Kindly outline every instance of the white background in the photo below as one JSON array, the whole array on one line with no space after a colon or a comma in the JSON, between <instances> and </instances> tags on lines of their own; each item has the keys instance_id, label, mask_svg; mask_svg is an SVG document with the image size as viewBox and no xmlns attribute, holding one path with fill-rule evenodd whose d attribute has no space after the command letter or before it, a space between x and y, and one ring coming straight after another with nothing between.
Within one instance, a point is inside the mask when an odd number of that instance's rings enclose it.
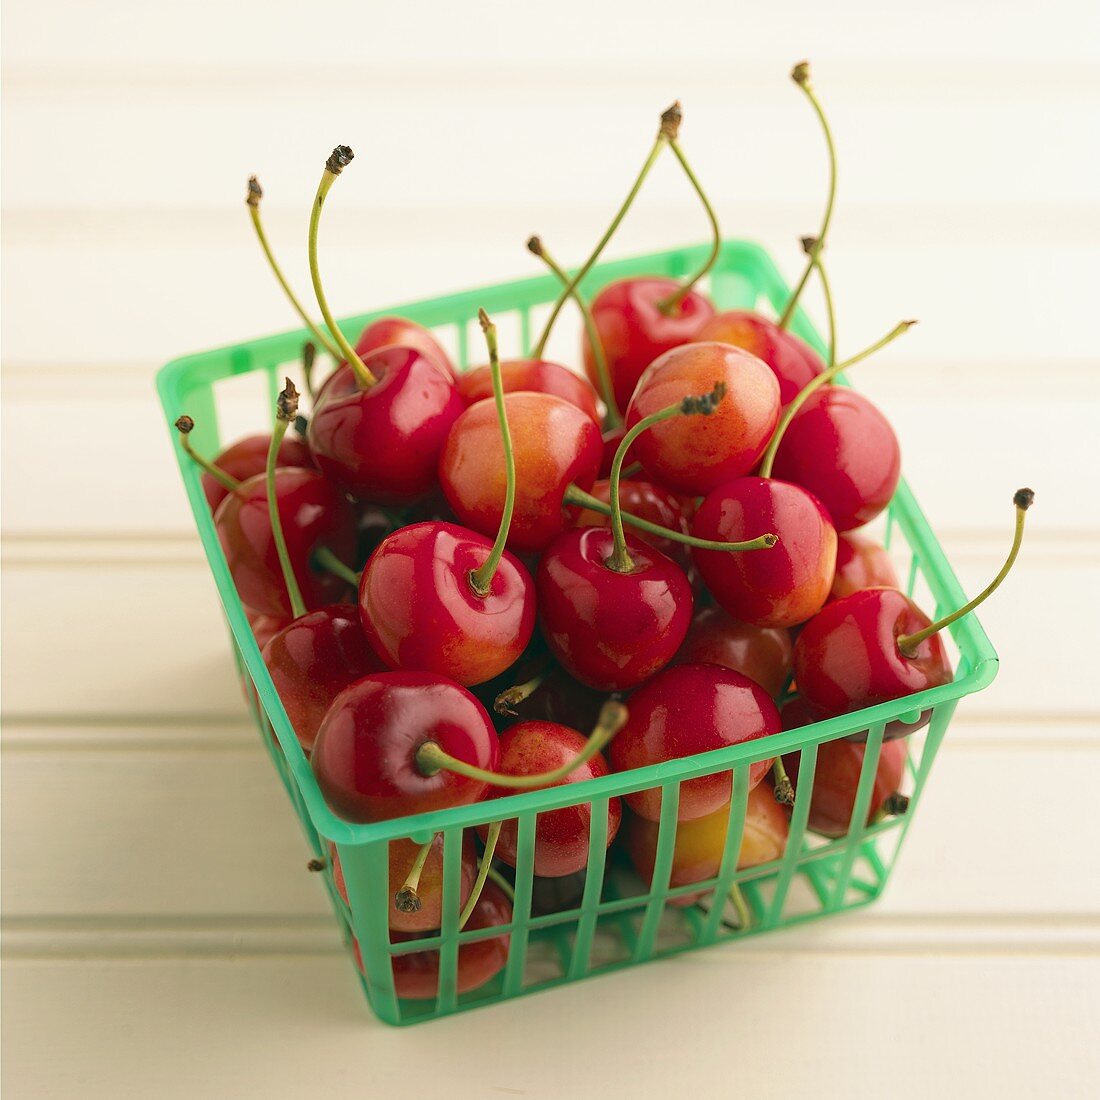
<instances>
[{"instance_id":1,"label":"white background","mask_svg":"<svg viewBox=\"0 0 1100 1100\"><path fill-rule=\"evenodd\" d=\"M9 0L4 13L4 735L5 1081L14 1096L360 1096L415 1089L420 1096L761 1095L1085 1095L1096 1087L1100 909L1095 840L1100 759L1093 651L1100 612L1096 475L1100 22L1094 3L740 3L379 4ZM304 289L306 211L327 152L340 141L358 152L328 207L321 251L336 312L354 312L538 270L522 243L535 230L562 259L575 262L602 228L648 148L659 111L678 96L684 103L683 141L730 234L763 240L790 276L798 271L797 237L818 225L825 161L814 119L786 72L809 56L841 148L840 200L830 252L842 354L868 343L903 316L923 322L858 377L898 426L909 478L969 590L993 572L1007 547L1013 489L1031 483L1038 495L1018 573L982 617L1004 660L994 688L961 706L888 895L866 914L661 963L405 1033L382 1028L363 1005L282 793L244 719L215 602L151 389L156 367L176 355L293 325L256 249L242 202L246 176L261 174L269 232L294 282ZM618 254L701 239L705 222L668 157L612 250Z\"/></svg>"}]
</instances>

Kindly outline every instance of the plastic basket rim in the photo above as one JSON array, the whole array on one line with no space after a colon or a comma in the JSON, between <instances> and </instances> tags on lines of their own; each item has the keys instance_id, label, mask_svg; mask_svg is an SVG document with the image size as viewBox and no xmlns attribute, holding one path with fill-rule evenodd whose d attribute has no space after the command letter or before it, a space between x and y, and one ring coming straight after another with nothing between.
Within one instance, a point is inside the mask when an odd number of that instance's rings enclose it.
<instances>
[{"instance_id":1,"label":"plastic basket rim","mask_svg":"<svg viewBox=\"0 0 1100 1100\"><path fill-rule=\"evenodd\" d=\"M173 359L157 371L156 385L187 495L222 608L256 689L261 709L274 730L313 827L324 839L344 845L358 845L430 834L621 795L721 771L734 771L757 761L875 727L982 690L996 677L998 656L975 613L948 628L970 668L964 676L939 687L759 739L604 777L376 822L356 823L337 816L327 805L270 678L233 582L201 487L200 474L180 446L173 424L185 410L183 389L194 371L205 374L193 382L198 387L236 374L253 373L286 361L311 334L301 328ZM506 301L519 293L554 298L560 285L553 274L491 284L450 295L404 303L339 319L342 330L356 330L382 316L401 315L428 325L454 324L454 313L465 310L472 317L478 307L508 311L518 307ZM937 602L966 602L962 587L904 478L889 506L911 547L921 555L925 573ZM735 239L723 241L716 271L749 270L775 308L783 302L790 290L768 252L756 242ZM709 244L639 254L595 265L581 286L586 292L646 263L689 267L707 252ZM825 345L800 307L791 329L823 354Z\"/></svg>"}]
</instances>

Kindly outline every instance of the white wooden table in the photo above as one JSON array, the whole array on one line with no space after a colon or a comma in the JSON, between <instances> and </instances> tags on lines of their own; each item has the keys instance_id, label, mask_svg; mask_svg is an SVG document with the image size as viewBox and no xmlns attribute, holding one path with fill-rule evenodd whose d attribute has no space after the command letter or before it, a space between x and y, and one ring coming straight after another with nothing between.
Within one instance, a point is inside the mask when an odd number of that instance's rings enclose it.
<instances>
[{"instance_id":1,"label":"white wooden table","mask_svg":"<svg viewBox=\"0 0 1100 1100\"><path fill-rule=\"evenodd\" d=\"M1096 9L1080 0L1030 6L931 0L905 15L871 3L727 8L559 2L544 23L527 5L393 5L268 3L12 0L5 11L4 550L4 1081L12 1097L378 1096L608 1095L1089 1096L1100 1090L1100 878L1095 845L1100 743L1092 649L1100 615L1096 467L1100 382L1095 343L1100 174L1094 139L1100 95ZM535 230L565 259L583 255L635 169L667 100L685 101L684 141L730 232L762 239L794 274L797 236L817 225L824 159L811 116L784 73L800 55L810 55L842 149L841 196L830 259L844 349L855 350L907 315L924 322L859 378L899 428L908 476L968 589L980 588L1008 546L1011 490L1031 483L1039 495L1017 575L982 617L1003 658L1000 680L959 709L888 895L864 914L687 956L405 1032L378 1025L362 1001L280 788L243 716L216 602L179 487L151 384L165 358L291 325L251 240L241 201L248 173L262 174L269 230L295 282L304 288L304 214L328 149L345 140L360 154L332 199L321 246L333 305L343 313L533 271L521 244ZM700 238L704 226L670 160L661 166L615 249L620 253ZM242 391L237 429L258 425L261 412Z\"/></svg>"}]
</instances>

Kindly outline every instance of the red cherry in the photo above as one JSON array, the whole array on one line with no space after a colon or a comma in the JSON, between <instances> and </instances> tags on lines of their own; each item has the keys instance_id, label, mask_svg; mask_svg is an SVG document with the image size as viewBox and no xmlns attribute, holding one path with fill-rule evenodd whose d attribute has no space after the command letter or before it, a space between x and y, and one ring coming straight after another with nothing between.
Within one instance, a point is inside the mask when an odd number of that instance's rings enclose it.
<instances>
[{"instance_id":1,"label":"red cherry","mask_svg":"<svg viewBox=\"0 0 1100 1100\"><path fill-rule=\"evenodd\" d=\"M685 640L676 656L676 664L709 663L719 665L741 673L760 685L773 697L778 696L786 684L792 665L794 644L789 631L783 628L761 627L740 622L718 607L709 607L697 612Z\"/></svg>"},{"instance_id":2,"label":"red cherry","mask_svg":"<svg viewBox=\"0 0 1100 1100\"><path fill-rule=\"evenodd\" d=\"M574 484L586 491L593 483L598 470L602 449L600 431L590 417L558 396L537 393L522 392L506 394L504 401L515 452L517 498L507 545L515 551L542 551L570 521L564 502L567 489ZM458 418L450 432L440 460L439 477L448 501L462 523L483 534L494 535L500 526L505 498L506 470L501 434L493 401L485 400L470 407Z\"/></svg>"},{"instance_id":3,"label":"red cherry","mask_svg":"<svg viewBox=\"0 0 1100 1100\"><path fill-rule=\"evenodd\" d=\"M530 640L535 622L535 588L526 570L514 556L505 552L495 569L486 595L479 595L471 585L470 574L483 567L494 547L491 539L450 523L420 523L400 529L387 537L375 551L363 572L358 595L364 630L371 646L389 668L439 673L467 686L481 683L502 673L518 659Z\"/></svg>"},{"instance_id":4,"label":"red cherry","mask_svg":"<svg viewBox=\"0 0 1100 1100\"><path fill-rule=\"evenodd\" d=\"M308 753L312 748L318 728L334 699L342 690L368 673L381 670L381 664L366 642L356 608L339 604L323 608L295 619L272 636L263 649L264 662L302 747Z\"/></svg>"},{"instance_id":5,"label":"red cherry","mask_svg":"<svg viewBox=\"0 0 1100 1100\"><path fill-rule=\"evenodd\" d=\"M713 665L676 665L660 673L631 696L627 724L610 746L609 757L613 770L620 772L721 748L772 735L782 729L778 710L763 688L739 673ZM686 781L680 785L679 821L688 821L713 813L729 802L731 794L731 775L729 771ZM629 807L641 816L657 822L660 816L661 790L657 788L624 796ZM754 763L749 768L750 787L755 787L769 771L771 760Z\"/></svg>"},{"instance_id":6,"label":"red cherry","mask_svg":"<svg viewBox=\"0 0 1100 1100\"><path fill-rule=\"evenodd\" d=\"M671 349L695 339L700 328L714 313L714 307L706 297L697 291L690 291L674 310L666 314L659 306L679 291L679 284L671 278L650 277L619 280L604 287L591 302L591 312L604 351L618 407L627 408L639 379L653 361ZM586 335L583 345L585 369L594 386L599 384L594 357Z\"/></svg>"},{"instance_id":7,"label":"red cherry","mask_svg":"<svg viewBox=\"0 0 1100 1100\"><path fill-rule=\"evenodd\" d=\"M805 401L786 429L776 453L772 472L775 477L806 487L823 504L839 532L869 523L889 504L900 478L901 460L899 444L892 427L875 405L854 390L837 386L823 386Z\"/></svg>"},{"instance_id":8,"label":"red cherry","mask_svg":"<svg viewBox=\"0 0 1100 1100\"><path fill-rule=\"evenodd\" d=\"M694 503L650 482L622 478L619 485L621 507L625 512L662 527L671 529L685 535L690 534ZM687 566L690 556L683 544L645 531L635 531L635 537L656 549L682 566ZM590 509L577 508L574 514L573 527L611 527L611 516ZM590 491L591 495L606 504L610 504L610 480L603 479L594 483Z\"/></svg>"},{"instance_id":9,"label":"red cherry","mask_svg":"<svg viewBox=\"0 0 1100 1100\"><path fill-rule=\"evenodd\" d=\"M543 554L536 576L541 629L553 654L572 675L582 682L609 691L628 689L643 682L672 660L690 625L693 601L690 585L682 570L662 554L633 538L626 539L631 566L625 573L608 566L616 545L612 532L598 528L583 528L564 532Z\"/></svg>"},{"instance_id":10,"label":"red cherry","mask_svg":"<svg viewBox=\"0 0 1100 1100\"><path fill-rule=\"evenodd\" d=\"M481 769L495 769L499 754L498 738L487 713L473 695L456 683L440 676L414 672L388 672L368 675L343 691L334 701L317 734L311 761L322 794L335 812L350 821L371 822L480 801L489 785L484 780L468 778L445 769L427 775L417 762L417 751L427 742L435 743L452 756Z\"/></svg>"},{"instance_id":11,"label":"red cherry","mask_svg":"<svg viewBox=\"0 0 1100 1100\"><path fill-rule=\"evenodd\" d=\"M691 344L674 350L653 363L642 378L625 416L628 428L687 394L707 392L720 383L726 387L726 396L709 416L699 419L676 418L655 426L634 442L634 455L652 479L684 495L702 495L754 468L779 420L779 387L774 375L763 362L743 350L719 343Z\"/></svg>"},{"instance_id":12,"label":"red cherry","mask_svg":"<svg viewBox=\"0 0 1100 1100\"><path fill-rule=\"evenodd\" d=\"M846 532L838 535L836 572L830 594L830 600L839 599L863 589L875 587L900 587L900 581L888 552L880 545L861 535Z\"/></svg>"},{"instance_id":13,"label":"red cherry","mask_svg":"<svg viewBox=\"0 0 1100 1100\"><path fill-rule=\"evenodd\" d=\"M258 647L261 651L267 643L274 635L287 626L290 620L282 616L270 616L256 613L245 607L247 617L251 627Z\"/></svg>"},{"instance_id":14,"label":"red cherry","mask_svg":"<svg viewBox=\"0 0 1100 1100\"><path fill-rule=\"evenodd\" d=\"M435 365L453 382L458 378L449 356L427 329L417 323L401 317L383 317L372 322L364 328L355 346L356 352L362 359L382 348L396 345L415 350Z\"/></svg>"},{"instance_id":15,"label":"red cherry","mask_svg":"<svg viewBox=\"0 0 1100 1100\"><path fill-rule=\"evenodd\" d=\"M412 348L389 346L371 354L366 364L377 381L364 390L350 365L340 366L321 391L309 423L308 438L319 469L335 484L355 498L380 503L403 503L425 494L435 483L439 456L448 434L464 407L456 388L434 362Z\"/></svg>"},{"instance_id":16,"label":"red cherry","mask_svg":"<svg viewBox=\"0 0 1100 1100\"><path fill-rule=\"evenodd\" d=\"M219 453L213 463L228 476L242 482L265 471L271 435L251 435L238 440ZM278 466L312 469L314 464L310 450L303 440L288 436L283 439L278 451ZM204 492L211 509L214 512L229 493L229 489L217 481L211 473L204 472L201 479Z\"/></svg>"},{"instance_id":17,"label":"red cherry","mask_svg":"<svg viewBox=\"0 0 1100 1100\"><path fill-rule=\"evenodd\" d=\"M554 362L538 359L503 361L501 367L504 392L536 392L554 395L577 407L599 425L600 421L596 392L586 380L567 368ZM489 364L466 371L458 380L459 393L468 406L493 395L491 369Z\"/></svg>"},{"instance_id":18,"label":"red cherry","mask_svg":"<svg viewBox=\"0 0 1100 1100\"><path fill-rule=\"evenodd\" d=\"M824 364L818 354L806 343L764 316L748 310L731 310L717 314L703 325L695 338L701 342L720 342L742 348L766 363L776 376L779 386L781 406L785 407L810 380L824 370Z\"/></svg>"},{"instance_id":19,"label":"red cherry","mask_svg":"<svg viewBox=\"0 0 1100 1100\"><path fill-rule=\"evenodd\" d=\"M831 587L835 570L837 535L823 507L813 496L798 486L768 478L748 477L730 481L712 492L699 507L692 525L694 536L717 541L737 541L767 531L778 535L778 544L766 550L731 555L710 550L692 549L696 566L719 605L740 621L760 626L791 627L808 619L823 606Z\"/></svg>"},{"instance_id":20,"label":"red cherry","mask_svg":"<svg viewBox=\"0 0 1100 1100\"><path fill-rule=\"evenodd\" d=\"M576 757L585 747L588 738L576 730L553 722L529 721L513 725L501 737L500 771L511 776L533 775L558 769ZM591 806L588 802L538 814L536 823L533 874L544 877L564 877L584 869L588 865ZM514 818L503 823L494 854L512 867L517 865L518 824ZM553 786L575 783L610 774L603 755L598 754ZM619 798L611 798L608 803L607 845L611 843L618 831L622 812ZM513 792L502 788L492 788L488 798L505 796ZM477 829L484 840L489 828L482 826Z\"/></svg>"},{"instance_id":21,"label":"red cherry","mask_svg":"<svg viewBox=\"0 0 1100 1100\"><path fill-rule=\"evenodd\" d=\"M333 602L346 590L345 582L329 573L314 569L310 564L316 550L327 546L340 560L351 560L355 550L355 521L349 504L340 492L315 470L292 467L275 470L275 481L280 517L293 567L307 608L314 609ZM265 475L261 474L249 479L223 501L214 519L219 539L242 602L255 612L289 619L293 609L283 580L270 523Z\"/></svg>"}]
</instances>

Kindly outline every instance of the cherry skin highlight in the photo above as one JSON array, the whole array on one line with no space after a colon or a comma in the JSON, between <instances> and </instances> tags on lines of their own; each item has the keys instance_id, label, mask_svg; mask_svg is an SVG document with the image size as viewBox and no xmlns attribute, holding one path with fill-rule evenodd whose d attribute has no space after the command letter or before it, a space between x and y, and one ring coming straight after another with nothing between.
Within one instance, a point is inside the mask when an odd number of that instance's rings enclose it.
<instances>
[{"instance_id":1,"label":"cherry skin highlight","mask_svg":"<svg viewBox=\"0 0 1100 1100\"><path fill-rule=\"evenodd\" d=\"M642 683L672 660L690 625L693 603L690 583L676 563L630 535L626 545L634 566L628 573L616 572L606 564L614 549L613 533L601 528L579 528L562 533L543 554L536 576L540 625L550 650L570 674L583 683L607 691L625 690Z\"/></svg>"},{"instance_id":2,"label":"cherry skin highlight","mask_svg":"<svg viewBox=\"0 0 1100 1100\"><path fill-rule=\"evenodd\" d=\"M334 698L345 688L369 673L381 670L383 666L367 643L355 607L338 603L296 618L272 636L263 649L263 659L299 741L307 754L311 751L319 726Z\"/></svg>"},{"instance_id":3,"label":"cherry skin highlight","mask_svg":"<svg viewBox=\"0 0 1100 1100\"><path fill-rule=\"evenodd\" d=\"M609 746L608 755L613 771L621 772L749 741L781 731L779 711L764 689L739 673L713 665L684 665L669 667L636 691L629 699L629 720ZM732 774L728 771L683 782L680 787L679 821L689 821L711 814L730 802ZM656 822L660 816L661 792L659 788L624 796L629 807L640 816ZM770 770L770 759L752 764L749 770L750 787L755 787Z\"/></svg>"},{"instance_id":4,"label":"cherry skin highlight","mask_svg":"<svg viewBox=\"0 0 1100 1100\"><path fill-rule=\"evenodd\" d=\"M259 434L247 436L238 440L219 453L213 461L215 465L230 477L243 482L266 471L267 458L272 436ZM314 467L312 456L306 442L286 435L279 446L277 465L281 467L298 467L310 469ZM201 476L202 487L212 512L215 512L230 491L208 472L203 472Z\"/></svg>"},{"instance_id":5,"label":"cherry skin highlight","mask_svg":"<svg viewBox=\"0 0 1100 1100\"><path fill-rule=\"evenodd\" d=\"M567 526L571 518L562 501L571 483L586 491L596 479L602 448L599 429L591 418L562 398L547 394L520 392L504 394L504 402L514 450L516 471L516 503L508 538L508 548L518 552L540 552ZM501 523L506 489L506 465L494 400L484 400L466 409L453 426L440 459L439 478L448 502L463 525L493 538Z\"/></svg>"},{"instance_id":6,"label":"cherry skin highlight","mask_svg":"<svg viewBox=\"0 0 1100 1100\"><path fill-rule=\"evenodd\" d=\"M488 559L494 543L487 537L454 524L425 522L404 527L386 537L375 551L362 574L359 591L359 607L367 640L388 668L442 674L466 686L480 684L504 672L520 657L532 637L535 621L535 586L523 565L507 551L496 568L486 595L477 595L468 576Z\"/></svg>"},{"instance_id":7,"label":"cherry skin highlight","mask_svg":"<svg viewBox=\"0 0 1100 1100\"><path fill-rule=\"evenodd\" d=\"M399 317L385 317L374 321L364 328L355 347L356 352L363 360L372 353L385 347L396 345L413 349L435 365L452 381L457 380L457 374L449 356L428 330L415 322Z\"/></svg>"},{"instance_id":8,"label":"cherry skin highlight","mask_svg":"<svg viewBox=\"0 0 1100 1100\"><path fill-rule=\"evenodd\" d=\"M888 506L900 479L901 457L897 437L884 415L866 397L846 387L825 386L813 393L792 419L777 449L772 471L775 477L804 487L822 503L838 531L845 531L870 522Z\"/></svg>"},{"instance_id":9,"label":"cherry skin highlight","mask_svg":"<svg viewBox=\"0 0 1100 1100\"><path fill-rule=\"evenodd\" d=\"M311 565L313 554L325 546L344 562L352 559L355 549L355 518L345 497L316 470L287 467L275 470L275 488L281 523L293 568L307 608L315 609L336 601L347 589L346 582ZM254 612L289 619L292 612L271 528L265 476L261 473L242 484L222 502L215 516L216 531L241 601Z\"/></svg>"},{"instance_id":10,"label":"cherry skin highlight","mask_svg":"<svg viewBox=\"0 0 1100 1100\"><path fill-rule=\"evenodd\" d=\"M677 417L655 425L633 442L633 453L651 479L676 492L693 496L703 495L753 469L767 445L779 419L779 387L773 372L760 360L741 349L718 343L695 343L672 350L654 362L643 374L626 414L626 428L691 394L710 393L719 382L725 386L725 396L710 415L703 417Z\"/></svg>"},{"instance_id":11,"label":"cherry skin highlight","mask_svg":"<svg viewBox=\"0 0 1100 1100\"><path fill-rule=\"evenodd\" d=\"M455 682L433 674L413 672L385 672L368 675L347 688L335 699L319 729L310 761L320 789L333 811L351 822L379 821L478 801L484 796L487 784L444 770L426 776L416 761L417 750L428 741L434 742L453 757L486 770L495 770L499 756L499 740L487 713L474 696Z\"/></svg>"},{"instance_id":12,"label":"cherry skin highlight","mask_svg":"<svg viewBox=\"0 0 1100 1100\"><path fill-rule=\"evenodd\" d=\"M502 361L500 365L504 392L539 392L559 397L583 411L598 425L600 421L597 394L589 382L564 366L550 361L525 359L521 360ZM464 372L458 379L459 393L468 406L493 396L491 369L488 364Z\"/></svg>"},{"instance_id":13,"label":"cherry skin highlight","mask_svg":"<svg viewBox=\"0 0 1100 1100\"><path fill-rule=\"evenodd\" d=\"M356 499L384 504L407 503L427 493L436 482L438 459L448 433L465 406L450 378L433 362L412 348L391 346L371 353L364 362L378 381L362 390L350 366L342 365L322 388L309 423L308 439L318 467L330 481Z\"/></svg>"},{"instance_id":14,"label":"cherry skin highlight","mask_svg":"<svg viewBox=\"0 0 1100 1100\"><path fill-rule=\"evenodd\" d=\"M500 772L510 775L534 775L562 767L584 749L587 738L577 730L553 722L529 721L512 725L501 737ZM586 803L540 813L536 821L533 868L535 876L558 878L574 874L587 866L590 848L589 835L592 805ZM513 819L503 822L495 852L496 857L515 868L517 859L518 822ZM553 786L560 786L610 774L607 762L601 754L597 754ZM607 844L611 843L618 830L622 815L621 802L617 797L608 801ZM515 793L504 788L490 788L489 799ZM478 831L484 840L488 827L480 825Z\"/></svg>"},{"instance_id":15,"label":"cherry skin highlight","mask_svg":"<svg viewBox=\"0 0 1100 1100\"><path fill-rule=\"evenodd\" d=\"M767 364L776 376L779 385L781 406L785 408L809 381L824 370L824 364L819 355L806 343L770 319L751 311L731 310L717 314L704 324L696 336L698 342L716 341L743 348Z\"/></svg>"},{"instance_id":16,"label":"cherry skin highlight","mask_svg":"<svg viewBox=\"0 0 1100 1100\"><path fill-rule=\"evenodd\" d=\"M603 288L591 302L591 313L604 352L616 402L624 410L630 402L639 378L655 359L671 349L696 338L699 328L714 314L714 307L706 297L693 289L669 315L664 314L658 305L679 291L679 284L671 278L650 277L619 280ZM583 345L585 369L594 386L600 387L596 366L586 334Z\"/></svg>"},{"instance_id":17,"label":"cherry skin highlight","mask_svg":"<svg viewBox=\"0 0 1100 1100\"><path fill-rule=\"evenodd\" d=\"M836 572L830 594L830 600L839 599L863 589L875 587L885 587L900 588L900 582L891 558L884 547L861 535L846 532L838 535Z\"/></svg>"},{"instance_id":18,"label":"cherry skin highlight","mask_svg":"<svg viewBox=\"0 0 1100 1100\"><path fill-rule=\"evenodd\" d=\"M778 696L785 686L792 667L794 644L789 631L784 628L754 626L737 621L721 608L712 606L697 612L685 640L676 656L676 664L711 663L739 672L761 686L773 697Z\"/></svg>"},{"instance_id":19,"label":"cherry skin highlight","mask_svg":"<svg viewBox=\"0 0 1100 1100\"><path fill-rule=\"evenodd\" d=\"M718 604L736 619L758 626L791 627L807 620L821 608L829 595L835 572L837 535L822 505L803 488L771 478L747 477L728 482L711 493L698 508L693 523L694 536L717 541L738 541L772 531L780 541L771 548L750 553L733 554L692 548L695 564Z\"/></svg>"}]
</instances>

